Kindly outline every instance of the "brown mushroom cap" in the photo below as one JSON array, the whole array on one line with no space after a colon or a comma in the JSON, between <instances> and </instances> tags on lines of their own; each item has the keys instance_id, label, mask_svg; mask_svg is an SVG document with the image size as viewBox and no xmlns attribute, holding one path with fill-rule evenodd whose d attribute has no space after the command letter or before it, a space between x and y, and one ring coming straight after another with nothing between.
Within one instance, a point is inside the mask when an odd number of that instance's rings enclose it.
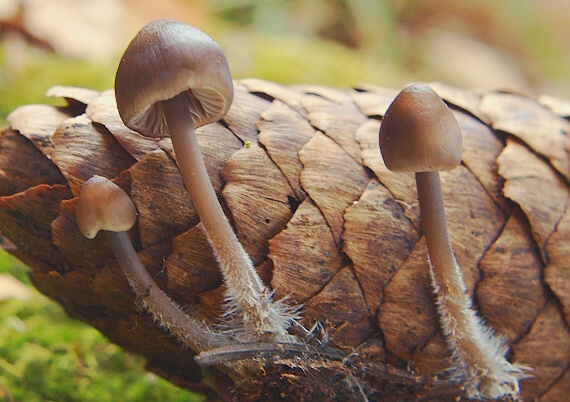
<instances>
[{"instance_id":1,"label":"brown mushroom cap","mask_svg":"<svg viewBox=\"0 0 570 402\"><path fill-rule=\"evenodd\" d=\"M212 38L195 28L172 20L161 19L152 22L145 26L131 42L124 54L118 68L115 81L115 95L120 116L128 127L144 135L156 137L168 135L168 129L166 124L161 102L184 92L188 98L194 127L198 127L218 120L226 113L233 99L233 83L226 59L219 45Z\"/></svg>"},{"instance_id":2,"label":"brown mushroom cap","mask_svg":"<svg viewBox=\"0 0 570 402\"><path fill-rule=\"evenodd\" d=\"M460 127L452 112L442 100L429 86L422 84L417 84L405 88L394 100L386 112L380 128L380 149L386 165L389 170L397 172L417 172L451 170L460 164L462 152L462 136Z\"/></svg>"},{"instance_id":3,"label":"brown mushroom cap","mask_svg":"<svg viewBox=\"0 0 570 402\"><path fill-rule=\"evenodd\" d=\"M131 199L121 188L111 181L106 178L99 176L92 176L84 185L76 205L76 209L75 213L78 226L82 234L92 240L100 230L104 230L116 232L125 232L131 229L135 223L137 218L137 214L136 209Z\"/></svg>"}]
</instances>

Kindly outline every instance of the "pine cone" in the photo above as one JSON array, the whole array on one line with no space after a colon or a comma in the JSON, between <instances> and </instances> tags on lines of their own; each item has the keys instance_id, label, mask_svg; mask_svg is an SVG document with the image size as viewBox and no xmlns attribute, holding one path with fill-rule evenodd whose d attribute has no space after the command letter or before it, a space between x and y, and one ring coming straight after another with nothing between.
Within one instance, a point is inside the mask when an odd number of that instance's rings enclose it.
<instances>
[{"instance_id":1,"label":"pine cone","mask_svg":"<svg viewBox=\"0 0 570 402\"><path fill-rule=\"evenodd\" d=\"M27 105L9 115L10 126L0 136L0 227L3 247L30 266L32 282L44 294L60 303L69 314L91 324L120 346L146 357L149 369L182 386L205 392L212 387L222 399L256 400L261 399L332 400L452 400L462 393L461 382L449 380L445 373L453 364L441 333L431 288L427 250L421 231L414 175L394 174L384 167L377 143L381 117L397 92L368 85L346 91L318 86L285 86L253 78L235 82L235 100L224 120L196 130L210 178L228 216L263 280L274 290L275 299L288 298L289 305L302 305L302 325L308 329L319 323L306 339L320 354L289 350L249 356L265 373L244 376L237 361L235 371L215 368L202 372L193 350L184 350L141 307L102 235L90 241L80 234L75 219L75 204L83 183L95 174L110 178L130 195L138 211L138 223L129 234L146 268L165 293L193 315L213 325L221 321L224 285L215 259L179 174L169 139L147 138L126 128L120 120L112 91L98 92L79 88L53 87L47 95L66 98L67 106ZM481 318L506 339L509 360L533 368L532 377L521 381L521 395L526 399L563 400L570 391L570 284L569 128L567 103L549 98L533 99L513 93L467 91L439 84L431 85L451 107L462 129L464 146L462 166L441 175L452 245ZM342 359L330 351L344 351Z\"/></svg>"}]
</instances>

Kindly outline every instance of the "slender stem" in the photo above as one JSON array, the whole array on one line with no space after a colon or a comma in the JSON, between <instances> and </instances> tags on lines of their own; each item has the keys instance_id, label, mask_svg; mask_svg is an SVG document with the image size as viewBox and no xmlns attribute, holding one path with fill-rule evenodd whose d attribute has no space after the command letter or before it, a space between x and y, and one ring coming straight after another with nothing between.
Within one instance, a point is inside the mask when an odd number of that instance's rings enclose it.
<instances>
[{"instance_id":1,"label":"slender stem","mask_svg":"<svg viewBox=\"0 0 570 402\"><path fill-rule=\"evenodd\" d=\"M440 180L438 172L416 173L416 178L422 223L429 255L432 279L437 301L442 331L456 363L464 370L467 379L466 392L469 397L482 397L495 399L506 395L517 396L519 391L518 379L524 377L522 366L512 365L504 358L506 349L501 341L477 316L466 288L460 268L454 256L448 232Z\"/></svg>"},{"instance_id":2,"label":"slender stem","mask_svg":"<svg viewBox=\"0 0 570 402\"><path fill-rule=\"evenodd\" d=\"M446 336L449 342L453 342L452 349L456 347L463 349L473 349L470 353L480 355L477 348L470 344L469 328L471 302L459 266L456 261L449 236L440 179L438 171L416 173L416 178L422 223L422 227L424 232L431 265L431 271L434 287L439 298L440 312L444 332L449 332ZM482 358L479 356L475 356L475 361ZM453 339L448 338L451 334Z\"/></svg>"},{"instance_id":3,"label":"slender stem","mask_svg":"<svg viewBox=\"0 0 570 402\"><path fill-rule=\"evenodd\" d=\"M178 165L193 204L202 222L220 265L228 290L228 299L239 307L246 321L252 320L261 332L273 332L286 334L287 317L283 317L279 306L273 305L269 292L258 275L251 260L235 235L224 213L211 184L199 147L193 126L186 95L182 94L162 103Z\"/></svg>"},{"instance_id":4,"label":"slender stem","mask_svg":"<svg viewBox=\"0 0 570 402\"><path fill-rule=\"evenodd\" d=\"M444 204L439 173L438 171L416 173L416 180L421 214L422 226L425 236L429 255L437 285L446 287L445 291L458 295L464 293L465 289L461 272L456 262L448 232L447 222L444 208Z\"/></svg>"},{"instance_id":5,"label":"slender stem","mask_svg":"<svg viewBox=\"0 0 570 402\"><path fill-rule=\"evenodd\" d=\"M138 257L126 233L118 232L104 231L115 256L137 296L141 298L144 308L153 315L153 317L196 352L202 352L217 347L230 344L229 340L225 339L221 334L217 334L208 329L203 323L189 317L161 290L148 273Z\"/></svg>"}]
</instances>

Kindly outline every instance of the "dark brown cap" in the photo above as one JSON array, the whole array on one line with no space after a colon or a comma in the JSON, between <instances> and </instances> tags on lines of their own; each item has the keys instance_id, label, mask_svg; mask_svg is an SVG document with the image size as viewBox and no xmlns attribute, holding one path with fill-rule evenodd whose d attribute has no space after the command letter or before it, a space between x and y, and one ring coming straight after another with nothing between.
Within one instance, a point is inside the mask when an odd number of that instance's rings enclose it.
<instances>
[{"instance_id":1,"label":"dark brown cap","mask_svg":"<svg viewBox=\"0 0 570 402\"><path fill-rule=\"evenodd\" d=\"M104 230L116 232L125 232L131 229L135 223L137 218L137 214L136 209L132 201L126 193L114 183L106 178L95 175L85 182L76 205L76 218L78 226L82 234L88 238L93 239L100 230Z\"/></svg>"},{"instance_id":2,"label":"dark brown cap","mask_svg":"<svg viewBox=\"0 0 570 402\"><path fill-rule=\"evenodd\" d=\"M185 93L188 97L194 128L219 120L227 112L233 99L233 83L226 59L219 45L212 38L195 28L172 20L161 19L152 22L145 26L131 42L124 54L118 68L115 81L115 94L119 113L126 126L144 135L158 137L169 135L160 101L168 100L181 93Z\"/></svg>"},{"instance_id":3,"label":"dark brown cap","mask_svg":"<svg viewBox=\"0 0 570 402\"><path fill-rule=\"evenodd\" d=\"M380 148L385 164L389 170L399 172L417 172L451 170L460 164L462 153L462 134L459 125L452 112L442 100L429 86L422 84L417 84L405 88L394 100L386 112L380 128Z\"/></svg>"}]
</instances>

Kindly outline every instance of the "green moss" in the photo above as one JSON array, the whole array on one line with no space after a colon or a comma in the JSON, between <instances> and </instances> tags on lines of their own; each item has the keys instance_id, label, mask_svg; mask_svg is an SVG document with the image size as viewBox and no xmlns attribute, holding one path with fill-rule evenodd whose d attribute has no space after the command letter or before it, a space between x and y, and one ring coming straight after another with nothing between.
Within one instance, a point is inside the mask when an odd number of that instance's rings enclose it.
<instances>
[{"instance_id":1,"label":"green moss","mask_svg":"<svg viewBox=\"0 0 570 402\"><path fill-rule=\"evenodd\" d=\"M0 302L0 402L12 400L21 401L92 401L114 400L129 401L203 401L204 397L176 387L165 380L144 370L144 359L128 353L110 342L97 330L67 316L60 306L44 297L31 287L32 298L28 300L8 299ZM0 273L8 273L30 286L27 267L0 248Z\"/></svg>"},{"instance_id":2,"label":"green moss","mask_svg":"<svg viewBox=\"0 0 570 402\"><path fill-rule=\"evenodd\" d=\"M10 274L22 282L29 285L31 284L28 275L28 270L26 266L10 255L0 247L0 273L6 273Z\"/></svg>"},{"instance_id":3,"label":"green moss","mask_svg":"<svg viewBox=\"0 0 570 402\"><path fill-rule=\"evenodd\" d=\"M60 307L34 292L34 296L30 301L8 300L0 302L0 401L9 399L8 394L16 401L94 401L111 400L134 401L203 401L203 397L178 388L153 374L145 372L143 359L124 352L118 347L108 342L98 331L68 317Z\"/></svg>"}]
</instances>

